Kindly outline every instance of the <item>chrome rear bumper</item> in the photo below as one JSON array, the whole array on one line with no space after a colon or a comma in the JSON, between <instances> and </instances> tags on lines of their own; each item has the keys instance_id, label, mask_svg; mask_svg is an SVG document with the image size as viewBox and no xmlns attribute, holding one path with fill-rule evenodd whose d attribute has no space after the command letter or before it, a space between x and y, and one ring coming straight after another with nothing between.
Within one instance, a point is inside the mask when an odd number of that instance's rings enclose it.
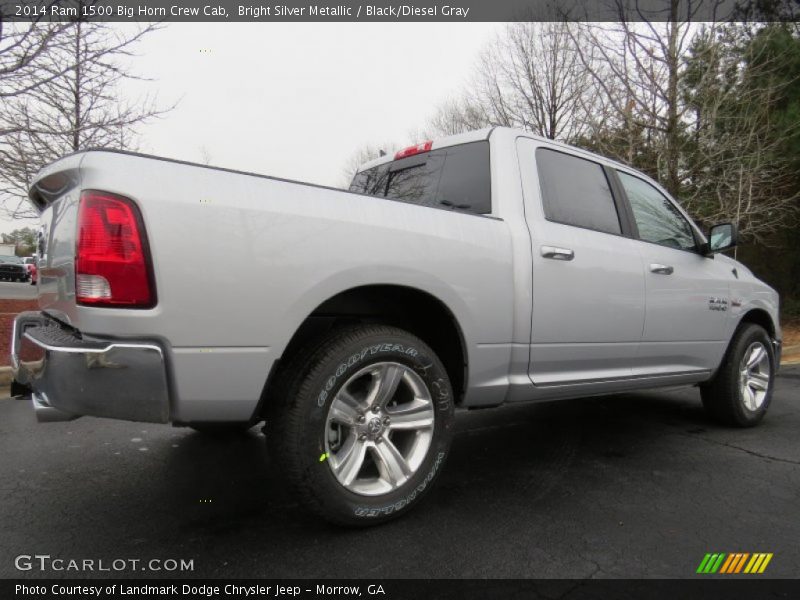
<instances>
[{"instance_id":1,"label":"chrome rear bumper","mask_svg":"<svg viewBox=\"0 0 800 600\"><path fill-rule=\"evenodd\" d=\"M32 389L32 399L37 418L41 422L67 420L82 416L94 416L136 421L166 423L169 419L169 394L163 349L156 343L125 340L111 340L82 335L67 328L42 313L26 312L16 318L12 335L12 364L16 381Z\"/></svg>"}]
</instances>

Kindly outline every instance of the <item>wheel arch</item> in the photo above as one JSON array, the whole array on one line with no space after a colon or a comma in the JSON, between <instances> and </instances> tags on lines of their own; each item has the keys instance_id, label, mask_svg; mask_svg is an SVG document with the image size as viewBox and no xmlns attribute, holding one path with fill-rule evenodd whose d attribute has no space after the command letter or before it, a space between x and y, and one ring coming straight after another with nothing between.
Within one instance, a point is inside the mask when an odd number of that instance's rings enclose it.
<instances>
[{"instance_id":1,"label":"wheel arch","mask_svg":"<svg viewBox=\"0 0 800 600\"><path fill-rule=\"evenodd\" d=\"M449 306L439 298L429 292L411 286L396 284L371 284L352 287L334 294L315 307L297 327L278 360L274 364L270 372L253 418L261 418L272 401L270 393L281 370L281 366L286 364L309 343L339 325L358 323L380 323L399 327L418 337L431 347L442 362L450 378L457 404L461 402L466 391L469 363L466 339L462 326Z\"/></svg>"},{"instance_id":2,"label":"wheel arch","mask_svg":"<svg viewBox=\"0 0 800 600\"><path fill-rule=\"evenodd\" d=\"M741 317L737 326L737 329L745 323L752 323L760 326L764 328L772 339L775 339L777 328L772 318L768 312L761 308L751 308Z\"/></svg>"}]
</instances>

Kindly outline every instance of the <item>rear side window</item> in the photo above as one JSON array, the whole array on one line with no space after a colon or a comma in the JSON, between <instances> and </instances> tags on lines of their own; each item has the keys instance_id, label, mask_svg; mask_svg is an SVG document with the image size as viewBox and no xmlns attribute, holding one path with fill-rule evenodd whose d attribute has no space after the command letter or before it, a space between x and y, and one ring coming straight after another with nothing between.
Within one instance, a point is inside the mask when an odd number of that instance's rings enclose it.
<instances>
[{"instance_id":1,"label":"rear side window","mask_svg":"<svg viewBox=\"0 0 800 600\"><path fill-rule=\"evenodd\" d=\"M620 222L610 187L604 171L600 164L560 152L540 147L536 152L536 158L545 215L548 220L612 234L621 234Z\"/></svg>"},{"instance_id":2,"label":"rear side window","mask_svg":"<svg viewBox=\"0 0 800 600\"><path fill-rule=\"evenodd\" d=\"M481 214L491 213L489 146L488 140L444 148L379 165L356 174L350 186L350 191L428 206Z\"/></svg>"}]
</instances>

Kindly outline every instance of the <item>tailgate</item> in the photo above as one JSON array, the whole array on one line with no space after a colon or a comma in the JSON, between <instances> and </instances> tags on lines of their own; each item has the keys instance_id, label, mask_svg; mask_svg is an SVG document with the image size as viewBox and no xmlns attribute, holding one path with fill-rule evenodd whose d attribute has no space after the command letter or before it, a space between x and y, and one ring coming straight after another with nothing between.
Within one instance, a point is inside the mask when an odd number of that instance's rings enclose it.
<instances>
[{"instance_id":1,"label":"tailgate","mask_svg":"<svg viewBox=\"0 0 800 600\"><path fill-rule=\"evenodd\" d=\"M74 323L76 314L74 265L75 251L76 222L80 190L81 175L80 166L86 154L80 153L68 156L42 169L35 178L29 192L30 201L40 213L40 223L37 253L39 257L38 288L40 308L68 323Z\"/></svg>"}]
</instances>

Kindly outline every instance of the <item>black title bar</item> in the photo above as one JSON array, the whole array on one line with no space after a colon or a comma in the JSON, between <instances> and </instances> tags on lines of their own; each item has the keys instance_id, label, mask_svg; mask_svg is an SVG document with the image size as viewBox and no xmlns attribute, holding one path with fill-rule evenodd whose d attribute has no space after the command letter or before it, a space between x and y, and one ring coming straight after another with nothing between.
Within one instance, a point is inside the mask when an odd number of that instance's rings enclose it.
<instances>
[{"instance_id":1,"label":"black title bar","mask_svg":"<svg viewBox=\"0 0 800 600\"><path fill-rule=\"evenodd\" d=\"M370 22L493 22L570 20L575 21L692 21L793 20L797 16L772 8L770 14L761 14L759 6L776 6L749 0L678 0L677 4L669 0L455 0L448 2L425 0L373 0L363 3L338 1L320 2L300 0L0 0L0 15L3 21L19 22L42 21L64 22L77 20L107 22L325 22L365 21Z\"/></svg>"},{"instance_id":2,"label":"black title bar","mask_svg":"<svg viewBox=\"0 0 800 600\"><path fill-rule=\"evenodd\" d=\"M310 600L335 598L345 600L358 598L375 600L440 599L468 600L493 598L534 600L539 599L587 600L591 599L640 600L657 599L750 600L757 598L797 598L800 591L800 580L779 580L751 577L721 577L710 576L684 580L588 580L482 579L460 580L371 579L367 580L283 580L157 579L7 579L0 582L0 595L5 599L50 598L57 600L74 600L80 598L126 598L130 600L174 600L186 598L215 600L231 598L247 598L255 600Z\"/></svg>"}]
</instances>

